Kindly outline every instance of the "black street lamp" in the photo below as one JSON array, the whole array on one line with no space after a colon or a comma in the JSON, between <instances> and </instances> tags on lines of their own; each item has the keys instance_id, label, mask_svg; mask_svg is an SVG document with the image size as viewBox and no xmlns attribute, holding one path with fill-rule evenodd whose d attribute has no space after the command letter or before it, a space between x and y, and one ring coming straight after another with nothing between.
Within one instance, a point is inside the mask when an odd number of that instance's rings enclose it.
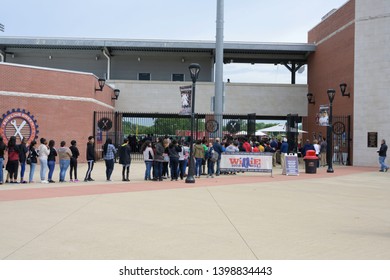
<instances>
[{"instance_id":1,"label":"black street lamp","mask_svg":"<svg viewBox=\"0 0 390 280\"><path fill-rule=\"evenodd\" d=\"M333 144L332 129L333 131L332 116L333 112L332 111L332 106L336 91L334 90L336 89L328 89L327 92L330 104L329 111L328 123L327 132L327 159L328 167L327 171L328 173L332 173L334 172L333 167Z\"/></svg>"},{"instance_id":2,"label":"black street lamp","mask_svg":"<svg viewBox=\"0 0 390 280\"><path fill-rule=\"evenodd\" d=\"M189 167L188 174L186 178L185 183L195 183L194 173L194 169L193 148L194 129L195 107L195 84L198 78L200 70L200 65L196 63L192 63L191 65L190 63L189 69L192 81L192 87L191 108L191 131L190 148L189 163Z\"/></svg>"}]
</instances>

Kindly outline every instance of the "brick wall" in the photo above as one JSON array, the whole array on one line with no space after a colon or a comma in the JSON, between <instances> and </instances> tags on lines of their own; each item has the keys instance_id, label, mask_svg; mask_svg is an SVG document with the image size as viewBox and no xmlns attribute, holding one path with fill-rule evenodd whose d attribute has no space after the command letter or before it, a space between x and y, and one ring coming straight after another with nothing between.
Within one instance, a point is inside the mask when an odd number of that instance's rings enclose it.
<instances>
[{"instance_id":1,"label":"brick wall","mask_svg":"<svg viewBox=\"0 0 390 280\"><path fill-rule=\"evenodd\" d=\"M57 148L62 140L66 141L68 146L72 140L76 140L81 154L79 158L81 162L85 161L86 142L89 135L93 135L93 111L113 111L114 102L110 99L113 95L113 90L110 86L105 86L102 92L95 92L95 87L98 87L97 79L93 74L72 72L7 64L0 64L0 119L5 114L13 109L25 110L34 118L38 126L38 142L41 137L55 140Z\"/></svg>"},{"instance_id":2,"label":"brick wall","mask_svg":"<svg viewBox=\"0 0 390 280\"><path fill-rule=\"evenodd\" d=\"M310 43L316 43L317 47L315 53L310 56L308 62L308 89L315 97L315 104L308 104L308 117L304 122L304 130L309 131L309 139L312 140L312 135L320 133L326 137L326 127L321 127L316 124L316 116L319 111L320 105L330 104L327 94L328 88L333 88L337 91L333 103L333 116L352 115L351 121L353 124L353 104L354 100L353 93L350 98L341 96L339 84L345 82L348 86L347 91L354 92L354 55L355 25L354 21L355 13L355 1L351 0L311 30L309 31L308 38ZM351 127L351 135L353 138L353 130ZM353 156L351 155L351 163Z\"/></svg>"}]
</instances>

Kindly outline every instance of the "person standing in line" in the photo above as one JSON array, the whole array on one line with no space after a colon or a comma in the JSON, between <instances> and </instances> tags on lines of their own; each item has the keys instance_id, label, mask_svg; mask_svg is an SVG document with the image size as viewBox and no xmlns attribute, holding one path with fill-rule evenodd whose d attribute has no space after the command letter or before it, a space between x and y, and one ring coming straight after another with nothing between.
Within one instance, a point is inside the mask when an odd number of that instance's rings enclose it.
<instances>
[{"instance_id":1,"label":"person standing in line","mask_svg":"<svg viewBox=\"0 0 390 280\"><path fill-rule=\"evenodd\" d=\"M152 144L150 140L146 140L141 149L141 151L143 154L146 169L145 171L144 180L152 180L151 173L154 157L154 153L152 148Z\"/></svg>"},{"instance_id":2,"label":"person standing in line","mask_svg":"<svg viewBox=\"0 0 390 280\"><path fill-rule=\"evenodd\" d=\"M213 144L210 140L206 157L207 159L207 168L208 166L207 178L212 177L210 178L214 178L214 170L215 162L213 158L213 154L215 153L216 154L218 152L215 152L213 146Z\"/></svg>"},{"instance_id":3,"label":"person standing in line","mask_svg":"<svg viewBox=\"0 0 390 280\"><path fill-rule=\"evenodd\" d=\"M59 150L58 148L58 152L60 167L60 172L59 181L61 182L65 182L65 180L66 172L70 164L70 161L72 157L72 153L70 149L71 148L65 147L66 143L65 141L61 141L60 146Z\"/></svg>"},{"instance_id":4,"label":"person standing in line","mask_svg":"<svg viewBox=\"0 0 390 280\"><path fill-rule=\"evenodd\" d=\"M85 177L84 182L93 181L95 180L93 179L92 179L91 175L94 165L95 160L94 141L94 137L89 135L88 140L86 152L86 157L88 165L87 171Z\"/></svg>"},{"instance_id":5,"label":"person standing in line","mask_svg":"<svg viewBox=\"0 0 390 280\"><path fill-rule=\"evenodd\" d=\"M195 177L200 178L200 175L202 175L202 161L205 157L205 150L200 139L198 139L194 147L194 156L196 165L195 172Z\"/></svg>"},{"instance_id":6,"label":"person standing in line","mask_svg":"<svg viewBox=\"0 0 390 280\"><path fill-rule=\"evenodd\" d=\"M158 140L158 143L156 143L155 148L154 163L154 167L155 175L154 180L158 181L162 181L162 172L164 159L164 155L165 149L163 145L163 139L161 136Z\"/></svg>"},{"instance_id":7,"label":"person standing in line","mask_svg":"<svg viewBox=\"0 0 390 280\"><path fill-rule=\"evenodd\" d=\"M125 138L124 141L119 150L119 164L122 164L122 181L130 181L129 176L131 161L131 149L128 138Z\"/></svg>"},{"instance_id":8,"label":"person standing in line","mask_svg":"<svg viewBox=\"0 0 390 280\"><path fill-rule=\"evenodd\" d=\"M108 181L112 181L111 178L112 173L114 169L114 164L115 154L117 153L117 149L115 147L112 143L112 139L108 137L104 145L103 146L103 157L105 161L106 167L106 180Z\"/></svg>"},{"instance_id":9,"label":"person standing in line","mask_svg":"<svg viewBox=\"0 0 390 280\"><path fill-rule=\"evenodd\" d=\"M188 148L188 145L187 148L184 143L182 143L183 145L179 145L181 149L182 150L178 153L179 155L179 169L178 173L180 177L181 180L183 180L185 175L187 163L188 154L188 150L187 151L186 148L189 149Z\"/></svg>"},{"instance_id":10,"label":"person standing in line","mask_svg":"<svg viewBox=\"0 0 390 280\"><path fill-rule=\"evenodd\" d=\"M379 155L380 172L387 172L389 168L390 167L386 165L385 162L387 154L387 147L385 139L382 139L381 144L381 146L379 150L377 151Z\"/></svg>"},{"instance_id":11,"label":"person standing in line","mask_svg":"<svg viewBox=\"0 0 390 280\"><path fill-rule=\"evenodd\" d=\"M207 141L204 136L202 141L202 145L204 149L204 152L206 158L207 151L208 153L208 148ZM202 158L202 174L200 175L207 175L206 170L206 166L207 160L205 157L203 160Z\"/></svg>"},{"instance_id":12,"label":"person standing in line","mask_svg":"<svg viewBox=\"0 0 390 280\"><path fill-rule=\"evenodd\" d=\"M46 180L45 180L48 167L48 157L50 153L50 150L47 145L47 141L45 138L41 138L40 141L41 144L40 145L38 149L38 152L40 164L40 175L41 183L45 183L43 184L50 183Z\"/></svg>"},{"instance_id":13,"label":"person standing in line","mask_svg":"<svg viewBox=\"0 0 390 280\"><path fill-rule=\"evenodd\" d=\"M178 178L178 174L179 158L179 152L183 151L181 150L183 149L179 146L177 141L176 140L172 140L172 141L169 145L168 150L168 154L170 159L171 173L171 181L176 180L177 182Z\"/></svg>"},{"instance_id":14,"label":"person standing in line","mask_svg":"<svg viewBox=\"0 0 390 280\"><path fill-rule=\"evenodd\" d=\"M18 184L17 180L19 161L19 148L16 144L16 138L15 136L11 136L9 140L7 148L8 152L8 160L7 165L9 174L10 182L11 183Z\"/></svg>"},{"instance_id":15,"label":"person standing in line","mask_svg":"<svg viewBox=\"0 0 390 280\"><path fill-rule=\"evenodd\" d=\"M320 146L320 166L324 167L325 166L327 165L327 145L326 138L322 138L322 140Z\"/></svg>"},{"instance_id":16,"label":"person standing in line","mask_svg":"<svg viewBox=\"0 0 390 280\"><path fill-rule=\"evenodd\" d=\"M49 145L50 154L48 155L48 159L47 159L49 171L48 176L48 182L51 183L55 183L55 182L52 178L54 172L56 161L56 156L58 155L56 149L54 148L55 144L55 141L50 139L48 147Z\"/></svg>"},{"instance_id":17,"label":"person standing in line","mask_svg":"<svg viewBox=\"0 0 390 280\"><path fill-rule=\"evenodd\" d=\"M273 163L273 167L276 167L276 159L277 153L276 155L278 148L278 143L276 139L274 138L276 137L272 137L272 139L269 145L270 149L271 147L271 152L273 153L273 157L272 161Z\"/></svg>"},{"instance_id":18,"label":"person standing in line","mask_svg":"<svg viewBox=\"0 0 390 280\"><path fill-rule=\"evenodd\" d=\"M38 159L38 154L36 150L36 146L37 142L34 140L30 142L28 157L30 160L30 166L29 179L29 183L34 183L34 174L36 166L38 162L37 157Z\"/></svg>"},{"instance_id":19,"label":"person standing in line","mask_svg":"<svg viewBox=\"0 0 390 280\"><path fill-rule=\"evenodd\" d=\"M164 140L163 138L163 140L164 154L163 153L164 158L162 170L162 178L165 179L170 177L169 174L169 159L168 150L170 142L169 138L166 135Z\"/></svg>"},{"instance_id":20,"label":"person standing in line","mask_svg":"<svg viewBox=\"0 0 390 280\"><path fill-rule=\"evenodd\" d=\"M77 142L74 140L71 141L71 146L68 148L71 150L72 154L72 156L70 160L70 182L79 182L77 174L77 167L78 163L77 160L80 154L78 149L77 146ZM74 181L73 178L73 173L74 175Z\"/></svg>"},{"instance_id":21,"label":"person standing in line","mask_svg":"<svg viewBox=\"0 0 390 280\"><path fill-rule=\"evenodd\" d=\"M24 180L24 176L26 167L26 161L27 157L28 149L26 145L27 141L26 138L23 138L20 145L18 146L19 154L19 161L21 169L20 174L20 182L21 184L25 184L28 182Z\"/></svg>"},{"instance_id":22,"label":"person standing in line","mask_svg":"<svg viewBox=\"0 0 390 280\"><path fill-rule=\"evenodd\" d=\"M309 139L307 139L305 144L302 149L302 157L305 157L306 156L306 152L309 150L315 150L314 146L312 145L314 144L311 144Z\"/></svg>"},{"instance_id":23,"label":"person standing in line","mask_svg":"<svg viewBox=\"0 0 390 280\"><path fill-rule=\"evenodd\" d=\"M223 152L223 148L221 144L220 143L220 138L216 138L214 143L213 144L213 150L218 153L219 157L218 156L218 161L216 163L216 173L215 171L216 176L219 176L220 174L220 169L221 155Z\"/></svg>"},{"instance_id":24,"label":"person standing in line","mask_svg":"<svg viewBox=\"0 0 390 280\"><path fill-rule=\"evenodd\" d=\"M3 143L3 139L0 135L0 185L3 184L4 177L3 172L4 160L4 156L6 148L6 146L4 142Z\"/></svg>"},{"instance_id":25,"label":"person standing in line","mask_svg":"<svg viewBox=\"0 0 390 280\"><path fill-rule=\"evenodd\" d=\"M313 146L315 150L316 154L316 155L319 159L320 155L321 157L320 153L321 147L318 143L318 141L316 138L313 142ZM317 161L317 169L320 165L320 163L318 159Z\"/></svg>"},{"instance_id":26,"label":"person standing in line","mask_svg":"<svg viewBox=\"0 0 390 280\"><path fill-rule=\"evenodd\" d=\"M282 144L280 150L281 156L281 160L282 174L286 174L284 173L285 169L285 156L287 155L288 151L288 145L287 138L283 138Z\"/></svg>"}]
</instances>

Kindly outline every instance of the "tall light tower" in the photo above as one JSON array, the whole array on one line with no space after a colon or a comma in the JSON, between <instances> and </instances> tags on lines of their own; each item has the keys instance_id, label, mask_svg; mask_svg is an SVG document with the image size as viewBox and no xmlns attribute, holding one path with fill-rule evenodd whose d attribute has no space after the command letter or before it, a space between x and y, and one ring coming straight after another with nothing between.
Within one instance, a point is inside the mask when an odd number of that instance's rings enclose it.
<instances>
[{"instance_id":1,"label":"tall light tower","mask_svg":"<svg viewBox=\"0 0 390 280\"><path fill-rule=\"evenodd\" d=\"M223 119L223 66L224 44L224 37L223 33L224 29L224 0L217 0L217 9L216 32L216 54L215 83L214 109L214 118L219 124L217 133L217 137L222 137Z\"/></svg>"}]
</instances>

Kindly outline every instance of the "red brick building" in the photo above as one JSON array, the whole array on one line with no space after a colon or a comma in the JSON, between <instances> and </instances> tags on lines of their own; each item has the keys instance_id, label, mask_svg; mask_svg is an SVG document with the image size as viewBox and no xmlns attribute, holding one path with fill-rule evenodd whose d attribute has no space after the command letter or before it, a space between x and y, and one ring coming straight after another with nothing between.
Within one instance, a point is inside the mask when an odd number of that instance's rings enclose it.
<instances>
[{"instance_id":1,"label":"red brick building","mask_svg":"<svg viewBox=\"0 0 390 280\"><path fill-rule=\"evenodd\" d=\"M93 123L94 111L114 111L114 103L112 99L115 90L109 85L105 85L102 91L94 91L99 88L97 77L92 74L79 72L59 70L2 63L0 67L0 90L2 94L0 106L0 110L3 114L0 118L1 125L0 133L6 141L10 136L15 135L19 140L22 135L30 140L36 137L55 140L57 147L63 139L69 146L72 139L76 140L81 154L80 161L85 161L86 144L88 136L93 134Z\"/></svg>"},{"instance_id":2,"label":"red brick building","mask_svg":"<svg viewBox=\"0 0 390 280\"><path fill-rule=\"evenodd\" d=\"M316 119L321 105L329 104L327 90L332 88L336 90L336 95L333 102L333 123L338 121L337 117L344 116L345 134L340 136L339 143L337 143L337 136L334 137L335 145L339 145L345 154L348 153L350 157L350 164L353 162L352 156L353 122L354 95L347 97L341 96L340 87L340 83L347 83L347 92L354 92L354 64L355 32L355 0L348 2L337 10L331 13L308 33L308 42L316 44L316 51L309 56L308 65L308 91L313 94L315 104L308 105L308 117L304 124L304 130L309 131L309 139L318 138L319 134L326 137L326 127L318 125ZM350 123L348 124L348 115Z\"/></svg>"}]
</instances>

